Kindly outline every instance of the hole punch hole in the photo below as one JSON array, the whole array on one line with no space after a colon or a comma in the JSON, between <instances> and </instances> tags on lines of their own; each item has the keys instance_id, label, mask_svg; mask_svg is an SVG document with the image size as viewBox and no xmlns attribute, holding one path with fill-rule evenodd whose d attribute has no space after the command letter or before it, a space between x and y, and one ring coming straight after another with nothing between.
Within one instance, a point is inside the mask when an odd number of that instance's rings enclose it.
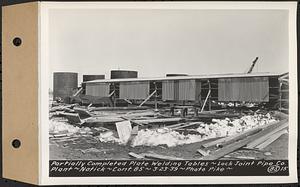
<instances>
[{"instance_id":1,"label":"hole punch hole","mask_svg":"<svg viewBox=\"0 0 300 187\"><path fill-rule=\"evenodd\" d=\"M21 141L17 139L14 139L12 142L12 146L15 148L19 148L21 145Z\"/></svg>"},{"instance_id":2,"label":"hole punch hole","mask_svg":"<svg viewBox=\"0 0 300 187\"><path fill-rule=\"evenodd\" d=\"M21 38L17 37L16 36L13 40L13 44L18 47L19 46L23 43L22 42Z\"/></svg>"}]
</instances>

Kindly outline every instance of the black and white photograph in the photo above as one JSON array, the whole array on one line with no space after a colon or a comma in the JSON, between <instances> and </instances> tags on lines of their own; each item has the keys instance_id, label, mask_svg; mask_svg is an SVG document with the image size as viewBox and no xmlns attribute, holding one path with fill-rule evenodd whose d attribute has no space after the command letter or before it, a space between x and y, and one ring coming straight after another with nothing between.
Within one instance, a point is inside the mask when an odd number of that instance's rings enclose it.
<instances>
[{"instance_id":1,"label":"black and white photograph","mask_svg":"<svg viewBox=\"0 0 300 187\"><path fill-rule=\"evenodd\" d=\"M220 172L222 176L231 174L222 173L221 168L203 170L199 167L195 167L196 161L210 161L221 164L232 164L241 168L261 163L264 170L270 174L282 176L288 175L289 146L291 129L290 116L290 85L292 61L291 56L290 13L288 9L272 8L256 8L246 6L229 8L200 8L193 8L165 3L153 8L143 6L130 8L130 4L124 8L103 8L100 3L73 3L75 7L68 5L47 10L47 48L47 57L48 113L49 123L43 126L48 129L49 145L49 172L58 172L60 165L77 164L101 161L126 161L130 164L136 161L140 163L158 161L176 171L181 169L180 162L193 167L184 171L198 171L194 176L209 175L205 172ZM260 171L244 174L252 176L260 175ZM159 170L158 175L166 175L163 170ZM123 169L124 172L130 173L130 169ZM279 166L281 161L286 168ZM241 172L235 168L236 173Z\"/></svg>"}]
</instances>

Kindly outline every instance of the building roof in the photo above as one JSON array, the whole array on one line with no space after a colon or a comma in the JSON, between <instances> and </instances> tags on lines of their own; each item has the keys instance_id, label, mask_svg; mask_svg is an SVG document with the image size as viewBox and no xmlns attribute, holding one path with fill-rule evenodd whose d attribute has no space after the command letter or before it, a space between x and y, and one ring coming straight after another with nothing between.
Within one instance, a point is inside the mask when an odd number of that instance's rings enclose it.
<instances>
[{"instance_id":1,"label":"building roof","mask_svg":"<svg viewBox=\"0 0 300 187\"><path fill-rule=\"evenodd\" d=\"M233 78L252 77L264 77L279 76L283 74L281 73L259 72L260 73L252 73L248 74L244 73L238 73L220 74L216 74L198 75L180 76L160 77L146 78L148 77L136 78L132 78L112 79L102 79L90 81L83 82L86 83L104 83L121 82L125 82L144 81L155 81L174 80L184 80L199 79L203 79L222 78Z\"/></svg>"}]
</instances>

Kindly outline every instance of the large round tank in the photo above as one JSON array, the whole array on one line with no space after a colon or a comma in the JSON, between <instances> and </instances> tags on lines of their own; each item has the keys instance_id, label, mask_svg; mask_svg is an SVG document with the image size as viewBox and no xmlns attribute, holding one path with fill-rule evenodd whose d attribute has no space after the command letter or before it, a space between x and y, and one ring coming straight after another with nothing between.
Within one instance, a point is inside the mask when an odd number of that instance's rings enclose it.
<instances>
[{"instance_id":1,"label":"large round tank","mask_svg":"<svg viewBox=\"0 0 300 187\"><path fill-rule=\"evenodd\" d=\"M138 76L138 72L136 71L120 70L111 70L111 79L115 79L128 78L137 78Z\"/></svg>"},{"instance_id":2,"label":"large round tank","mask_svg":"<svg viewBox=\"0 0 300 187\"><path fill-rule=\"evenodd\" d=\"M166 77L181 76L189 76L186 74L166 74Z\"/></svg>"},{"instance_id":3,"label":"large round tank","mask_svg":"<svg viewBox=\"0 0 300 187\"><path fill-rule=\"evenodd\" d=\"M83 75L83 82L95 80L100 79L105 79L105 75Z\"/></svg>"},{"instance_id":4,"label":"large round tank","mask_svg":"<svg viewBox=\"0 0 300 187\"><path fill-rule=\"evenodd\" d=\"M54 72L53 77L53 97L54 99L58 97L59 97L63 99L69 96L72 96L77 89L78 85L78 73L68 72Z\"/></svg>"}]
</instances>

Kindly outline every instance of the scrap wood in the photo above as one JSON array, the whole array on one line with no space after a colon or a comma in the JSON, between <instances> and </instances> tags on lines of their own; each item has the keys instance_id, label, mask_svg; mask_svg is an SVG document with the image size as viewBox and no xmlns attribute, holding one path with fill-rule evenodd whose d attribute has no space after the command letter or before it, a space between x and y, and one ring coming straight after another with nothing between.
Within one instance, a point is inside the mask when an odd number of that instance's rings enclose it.
<instances>
[{"instance_id":1,"label":"scrap wood","mask_svg":"<svg viewBox=\"0 0 300 187\"><path fill-rule=\"evenodd\" d=\"M193 117L197 119L198 119L202 120L200 119L207 118L217 118L215 119L226 118L224 117L230 118L241 117L241 114L237 114L221 113L198 113L198 116Z\"/></svg>"},{"instance_id":2,"label":"scrap wood","mask_svg":"<svg viewBox=\"0 0 300 187\"><path fill-rule=\"evenodd\" d=\"M241 140L217 150L211 154L201 158L204 160L215 160L220 158L227 154L232 152L243 147L253 141L267 134L286 122L286 120L284 120L274 124L268 128L265 129L251 136L249 136Z\"/></svg>"},{"instance_id":3,"label":"scrap wood","mask_svg":"<svg viewBox=\"0 0 300 187\"><path fill-rule=\"evenodd\" d=\"M226 109L221 109L220 110L216 110L204 111L198 113L200 114L210 114L222 112L229 111Z\"/></svg>"},{"instance_id":4,"label":"scrap wood","mask_svg":"<svg viewBox=\"0 0 300 187\"><path fill-rule=\"evenodd\" d=\"M201 124L201 122L191 122L193 123L189 123L181 126L174 127L172 128L173 130L178 129L179 129L191 126L199 124Z\"/></svg>"},{"instance_id":5,"label":"scrap wood","mask_svg":"<svg viewBox=\"0 0 300 187\"><path fill-rule=\"evenodd\" d=\"M155 119L150 119L142 120L144 119L140 120L132 120L133 122L144 123L155 123L170 122L178 122L182 120L182 118L155 118L157 119L153 118Z\"/></svg>"},{"instance_id":6,"label":"scrap wood","mask_svg":"<svg viewBox=\"0 0 300 187\"><path fill-rule=\"evenodd\" d=\"M243 138L247 136L251 135L258 132L259 131L267 128L272 126L273 125L278 123L278 121L277 121L275 122L274 122L257 127L254 128L238 134L231 136L229 136L217 139L217 140L203 144L202 146L206 148L207 148L218 145L218 144L222 144L223 142L227 142L227 141L231 143L233 141L235 141L241 138Z\"/></svg>"},{"instance_id":7,"label":"scrap wood","mask_svg":"<svg viewBox=\"0 0 300 187\"><path fill-rule=\"evenodd\" d=\"M271 135L288 127L288 123L287 122L282 124L281 124L276 128L275 128L266 134L265 134L262 136L258 138L252 142L251 142L248 144L247 144L246 148L250 149L254 149L253 148L267 140Z\"/></svg>"},{"instance_id":8,"label":"scrap wood","mask_svg":"<svg viewBox=\"0 0 300 187\"><path fill-rule=\"evenodd\" d=\"M63 112L60 114L65 117L70 123L81 124L84 122L80 119L79 114L75 113L71 113Z\"/></svg>"},{"instance_id":9,"label":"scrap wood","mask_svg":"<svg viewBox=\"0 0 300 187\"><path fill-rule=\"evenodd\" d=\"M257 157L245 156L235 156L225 155L224 158L231 158L245 160L255 160L256 158Z\"/></svg>"},{"instance_id":10,"label":"scrap wood","mask_svg":"<svg viewBox=\"0 0 300 187\"><path fill-rule=\"evenodd\" d=\"M240 133L236 135L229 137L225 141L218 144L216 145L219 147L223 147L227 145L237 141L244 138L257 133L261 131L263 129L258 128L255 128L248 130L242 133Z\"/></svg>"},{"instance_id":11,"label":"scrap wood","mask_svg":"<svg viewBox=\"0 0 300 187\"><path fill-rule=\"evenodd\" d=\"M138 117L151 116L155 116L156 115L155 112L149 111L147 112L133 113L134 114L129 113L124 115L120 115L120 117L124 117L129 118Z\"/></svg>"},{"instance_id":12,"label":"scrap wood","mask_svg":"<svg viewBox=\"0 0 300 187\"><path fill-rule=\"evenodd\" d=\"M187 124L185 123L177 123L179 124L169 125L165 127L171 129L173 128Z\"/></svg>"},{"instance_id":13,"label":"scrap wood","mask_svg":"<svg viewBox=\"0 0 300 187\"><path fill-rule=\"evenodd\" d=\"M66 110L64 109L69 109L77 105L75 104L69 104L71 105L58 106L52 107L50 110L50 112L61 111Z\"/></svg>"},{"instance_id":14,"label":"scrap wood","mask_svg":"<svg viewBox=\"0 0 300 187\"><path fill-rule=\"evenodd\" d=\"M82 108L76 107L73 108L73 109L77 114L78 112L79 116L84 117L90 117L93 115L87 110Z\"/></svg>"},{"instance_id":15,"label":"scrap wood","mask_svg":"<svg viewBox=\"0 0 300 187\"><path fill-rule=\"evenodd\" d=\"M199 153L203 156L208 156L210 152L210 150L204 151L206 150L200 149L198 149L197 152Z\"/></svg>"},{"instance_id":16,"label":"scrap wood","mask_svg":"<svg viewBox=\"0 0 300 187\"><path fill-rule=\"evenodd\" d=\"M133 107L99 107L91 108L91 111L109 111L124 110L142 110L149 109L149 107L143 106L139 107L135 106Z\"/></svg>"},{"instance_id":17,"label":"scrap wood","mask_svg":"<svg viewBox=\"0 0 300 187\"><path fill-rule=\"evenodd\" d=\"M264 149L265 148L275 141L279 138L284 134L288 133L288 132L285 128L285 130L280 131L272 135L271 137L261 144L259 144L259 145L254 148L256 148L260 150Z\"/></svg>"},{"instance_id":18,"label":"scrap wood","mask_svg":"<svg viewBox=\"0 0 300 187\"><path fill-rule=\"evenodd\" d=\"M158 159L163 160L183 160L185 159L171 156L167 156L154 153L143 153L143 154L147 159L147 157L150 158Z\"/></svg>"},{"instance_id":19,"label":"scrap wood","mask_svg":"<svg viewBox=\"0 0 300 187\"><path fill-rule=\"evenodd\" d=\"M127 120L134 124L141 126L144 126L144 124L139 122L134 121L129 118L122 116L123 117L119 117L125 120Z\"/></svg>"},{"instance_id":20,"label":"scrap wood","mask_svg":"<svg viewBox=\"0 0 300 187\"><path fill-rule=\"evenodd\" d=\"M198 131L194 129L175 129L175 131L184 132L188 133L189 134L205 135L206 134L201 133Z\"/></svg>"},{"instance_id":21,"label":"scrap wood","mask_svg":"<svg viewBox=\"0 0 300 187\"><path fill-rule=\"evenodd\" d=\"M110 117L104 116L106 117L92 117L81 120L84 121L82 122L87 124L92 123L103 123L101 124L110 123L114 123L122 121L123 121L125 120L119 117Z\"/></svg>"},{"instance_id":22,"label":"scrap wood","mask_svg":"<svg viewBox=\"0 0 300 187\"><path fill-rule=\"evenodd\" d=\"M286 114L282 112L278 111L274 111L274 117L276 117L280 119L280 120L287 119L290 117Z\"/></svg>"},{"instance_id":23,"label":"scrap wood","mask_svg":"<svg viewBox=\"0 0 300 187\"><path fill-rule=\"evenodd\" d=\"M145 159L145 156L141 155L142 154L137 154L133 152L129 152L128 155L137 159Z\"/></svg>"}]
</instances>

